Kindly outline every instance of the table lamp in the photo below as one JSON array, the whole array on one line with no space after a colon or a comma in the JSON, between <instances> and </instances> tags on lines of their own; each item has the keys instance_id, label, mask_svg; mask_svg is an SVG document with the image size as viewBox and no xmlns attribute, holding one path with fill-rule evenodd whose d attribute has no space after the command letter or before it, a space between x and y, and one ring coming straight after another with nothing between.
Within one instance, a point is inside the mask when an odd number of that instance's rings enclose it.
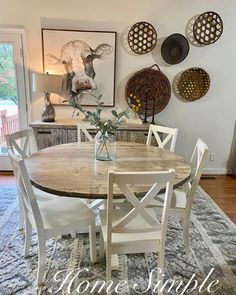
<instances>
[{"instance_id":1,"label":"table lamp","mask_svg":"<svg viewBox=\"0 0 236 295\"><path fill-rule=\"evenodd\" d=\"M56 75L37 73L33 73L32 76L32 91L37 92L43 92L45 96L44 97L44 104L41 109L41 113L42 121L45 122L54 122L55 120L55 109L51 103L50 98L50 94L51 92L59 94L63 93L62 92L62 79L63 79L61 75Z\"/></svg>"}]
</instances>

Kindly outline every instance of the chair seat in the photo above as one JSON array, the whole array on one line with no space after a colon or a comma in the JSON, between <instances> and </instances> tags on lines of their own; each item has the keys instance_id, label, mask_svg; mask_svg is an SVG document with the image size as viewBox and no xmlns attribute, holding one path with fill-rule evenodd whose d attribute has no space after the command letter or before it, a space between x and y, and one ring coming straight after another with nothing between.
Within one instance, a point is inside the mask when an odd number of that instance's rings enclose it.
<instances>
[{"instance_id":1,"label":"chair seat","mask_svg":"<svg viewBox=\"0 0 236 295\"><path fill-rule=\"evenodd\" d=\"M78 224L78 222L81 226L84 224L88 224L88 219L95 219L95 213L86 206L83 202L78 199L68 198L64 197L60 197L54 200L49 200L46 202L39 201L38 204L41 214L45 230L54 230L74 224Z\"/></svg>"},{"instance_id":2,"label":"chair seat","mask_svg":"<svg viewBox=\"0 0 236 295\"><path fill-rule=\"evenodd\" d=\"M126 244L124 243L137 245L137 242L141 244L144 242L151 242L151 241L155 242L156 248L157 251L157 246L159 242L160 238L160 231L151 231L153 232L131 233L112 233L112 243L113 247L118 247ZM126 208L122 207L122 209L114 209L112 212L112 219L113 225L119 222L130 210L130 206L128 204ZM137 227L150 228L150 226L141 215L137 215L127 226L129 228L135 228ZM101 223L101 227L104 239L105 246L106 246L107 238L106 239L107 233L107 221L106 223L107 215L107 210L99 210ZM158 221L156 216L155 209L151 208L145 209L154 219ZM145 251L140 251L143 252Z\"/></svg>"},{"instance_id":3,"label":"chair seat","mask_svg":"<svg viewBox=\"0 0 236 295\"><path fill-rule=\"evenodd\" d=\"M186 193L182 190L175 189L173 192L172 196L171 203L170 207L173 208L183 208L183 210L186 206L187 197L186 199ZM155 199L163 201L165 195L163 194L159 194L157 198Z\"/></svg>"},{"instance_id":4,"label":"chair seat","mask_svg":"<svg viewBox=\"0 0 236 295\"><path fill-rule=\"evenodd\" d=\"M59 196L48 193L41 190L35 187L33 187L33 190L35 194L35 196L38 202L39 201L47 201L59 198Z\"/></svg>"},{"instance_id":5,"label":"chair seat","mask_svg":"<svg viewBox=\"0 0 236 295\"><path fill-rule=\"evenodd\" d=\"M186 202L187 200L185 191L179 190L177 190L177 189L173 191L171 203L171 209L185 209L186 207ZM151 203L150 205L153 206L162 207L164 202L164 194L158 194L155 198Z\"/></svg>"},{"instance_id":6,"label":"chair seat","mask_svg":"<svg viewBox=\"0 0 236 295\"><path fill-rule=\"evenodd\" d=\"M182 209L186 208L186 204L187 200L185 191L179 190L175 189L177 190L174 190L172 197L171 208L184 208Z\"/></svg>"}]
</instances>

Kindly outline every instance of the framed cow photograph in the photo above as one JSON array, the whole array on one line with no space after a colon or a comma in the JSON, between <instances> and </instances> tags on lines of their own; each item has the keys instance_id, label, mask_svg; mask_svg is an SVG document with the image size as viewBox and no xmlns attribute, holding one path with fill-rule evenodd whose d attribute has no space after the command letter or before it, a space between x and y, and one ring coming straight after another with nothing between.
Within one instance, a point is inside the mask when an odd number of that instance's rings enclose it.
<instances>
[{"instance_id":1,"label":"framed cow photograph","mask_svg":"<svg viewBox=\"0 0 236 295\"><path fill-rule=\"evenodd\" d=\"M63 76L62 89L62 95L60 96L52 93L50 97L52 104L57 105L66 105L65 101L77 97L82 106L96 106L95 96L102 94L102 100L105 106L113 107L115 103L114 99L115 91L115 68L116 46L116 32L106 31L86 31L42 29L43 56L44 72L50 74L58 74Z\"/></svg>"}]
</instances>

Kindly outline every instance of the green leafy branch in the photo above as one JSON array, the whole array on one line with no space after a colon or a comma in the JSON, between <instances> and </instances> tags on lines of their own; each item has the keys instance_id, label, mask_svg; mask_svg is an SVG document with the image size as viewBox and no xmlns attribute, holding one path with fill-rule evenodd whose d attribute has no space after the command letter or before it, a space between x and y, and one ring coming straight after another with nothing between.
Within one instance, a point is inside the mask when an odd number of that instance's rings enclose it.
<instances>
[{"instance_id":1,"label":"green leafy branch","mask_svg":"<svg viewBox=\"0 0 236 295\"><path fill-rule=\"evenodd\" d=\"M121 125L123 116L124 117L129 118L128 115L128 107L125 111L118 113L114 110L111 111L112 116L113 114L114 120L109 119L103 120L105 119L102 119L101 115L104 109L104 102L101 101L103 95L95 96L97 105L94 111L88 111L83 108L74 96L68 102L70 106L74 108L76 113L76 110L79 110L76 115L79 116L81 112L85 115L85 119L89 121L90 121L91 125L95 126L102 134L102 136L105 136L112 133L113 132Z\"/></svg>"}]
</instances>

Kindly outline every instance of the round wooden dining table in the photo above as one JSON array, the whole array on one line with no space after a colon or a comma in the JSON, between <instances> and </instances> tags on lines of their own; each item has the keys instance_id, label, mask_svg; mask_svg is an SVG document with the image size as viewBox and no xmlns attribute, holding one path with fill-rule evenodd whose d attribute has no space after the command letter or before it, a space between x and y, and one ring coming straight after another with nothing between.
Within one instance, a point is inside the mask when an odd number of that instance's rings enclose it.
<instances>
[{"instance_id":1,"label":"round wooden dining table","mask_svg":"<svg viewBox=\"0 0 236 295\"><path fill-rule=\"evenodd\" d=\"M94 143L86 142L64 144L50 147L39 151L25 160L30 179L33 185L38 188L49 193L62 196L75 197L91 199L106 199L107 195L107 187L108 171L124 171L128 172L151 171L163 171L171 168L175 170L176 174L175 179L175 186L182 185L190 177L191 171L191 166L181 157L172 152L156 147L138 143L117 141L116 159L112 161L100 161L95 159ZM148 189L140 185L134 187L134 193L145 193ZM118 188L114 188L114 197L123 197L118 190Z\"/></svg>"}]
</instances>

